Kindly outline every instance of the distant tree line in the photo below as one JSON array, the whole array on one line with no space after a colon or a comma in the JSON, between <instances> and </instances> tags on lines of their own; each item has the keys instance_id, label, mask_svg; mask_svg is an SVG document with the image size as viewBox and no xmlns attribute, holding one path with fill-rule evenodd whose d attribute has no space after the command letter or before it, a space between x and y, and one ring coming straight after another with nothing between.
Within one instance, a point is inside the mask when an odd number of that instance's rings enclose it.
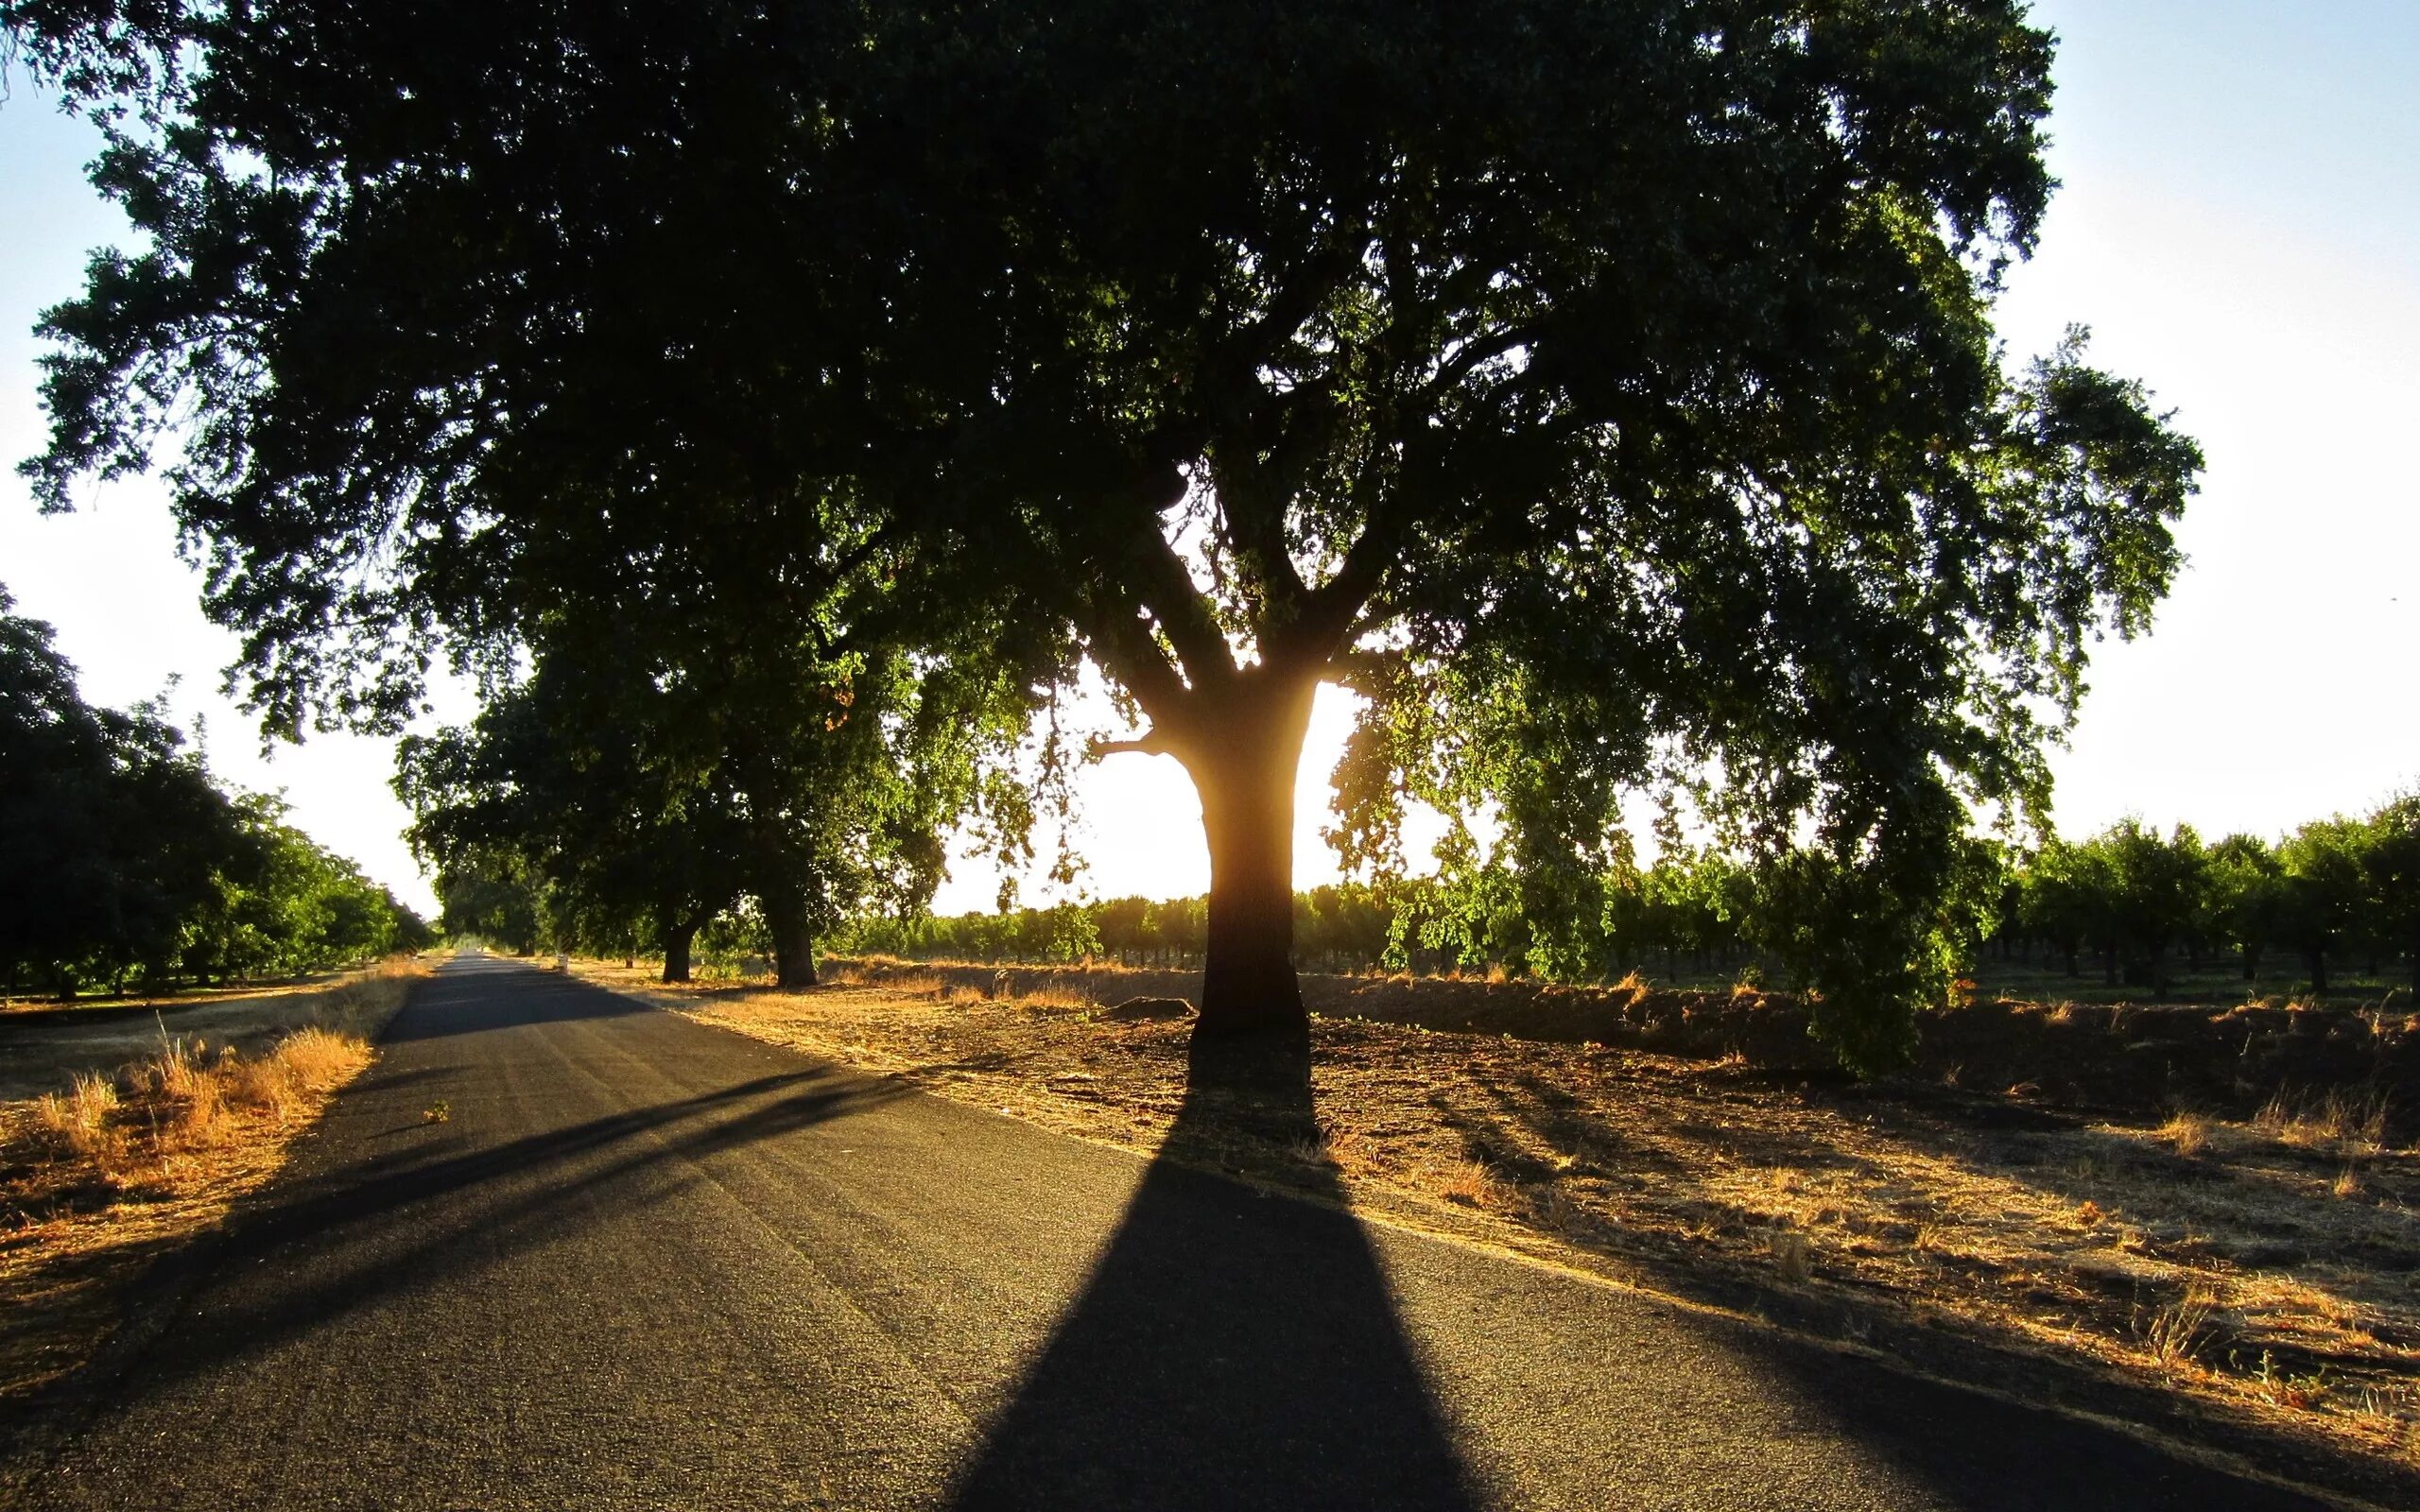
<instances>
[{"instance_id":1,"label":"distant tree line","mask_svg":"<svg viewBox=\"0 0 2420 1512\"><path fill-rule=\"evenodd\" d=\"M2420 795L2405 795L2360 817L2315 819L2275 843L2239 833L2206 844L2189 825L2163 833L2130 818L2080 841L2050 839L2027 851L1977 843L1963 859L1967 879L1953 934L1966 942L1962 966L1988 959L2166 991L2176 973L2231 962L2248 982L2280 962L2320 992L2352 966L2377 979L2391 962L2420 971ZM1789 932L1816 924L1802 913L1788 868L1746 864L1718 850L1676 848L1654 863L1588 878L1579 901L1593 909L1594 928L1574 928L1572 898L1552 900L1508 867L1482 867L1455 878L1328 885L1295 894L1297 963L1308 971L1486 971L1565 980L1602 980L1635 971L1668 980L1767 965ZM1134 898L1001 912L858 919L842 937L843 948L913 958L1028 962L1108 961L1130 966L1197 969L1206 945L1206 900Z\"/></svg>"},{"instance_id":2,"label":"distant tree line","mask_svg":"<svg viewBox=\"0 0 2420 1512\"><path fill-rule=\"evenodd\" d=\"M2165 989L2179 964L2196 970L2214 957L2234 956L2247 981L2259 975L2265 960L2287 955L2315 990L2325 991L2349 961L2372 978L2400 956L2420 970L2420 794L2406 794L2360 817L2334 816L2307 823L2275 844L2240 833L2205 844L2189 825L2165 834L2129 819L2078 843L2051 842L2016 869L2003 896L2001 949L2051 955L2073 976L2090 960L2110 986L2125 982Z\"/></svg>"},{"instance_id":3,"label":"distant tree line","mask_svg":"<svg viewBox=\"0 0 2420 1512\"><path fill-rule=\"evenodd\" d=\"M156 699L125 711L91 707L79 696L73 666L55 648L49 625L11 613L13 600L0 589L0 988L59 994L292 974L336 967L427 943L429 931L411 909L284 820L285 806L274 798L231 791L214 779Z\"/></svg>"}]
</instances>

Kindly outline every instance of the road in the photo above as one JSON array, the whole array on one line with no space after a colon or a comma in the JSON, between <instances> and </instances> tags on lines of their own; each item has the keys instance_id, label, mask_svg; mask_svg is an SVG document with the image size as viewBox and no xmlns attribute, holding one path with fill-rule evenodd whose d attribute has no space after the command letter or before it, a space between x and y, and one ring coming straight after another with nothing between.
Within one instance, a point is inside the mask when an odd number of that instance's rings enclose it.
<instances>
[{"instance_id":1,"label":"road","mask_svg":"<svg viewBox=\"0 0 2420 1512\"><path fill-rule=\"evenodd\" d=\"M2321 1504L2221 1474L2101 1429L1924 1382L1786 1336L1077 1141L683 1020L545 971L464 957L421 987L389 1029L382 1058L233 1228L157 1280L117 1344L42 1418L15 1425L5 1456L9 1503L28 1508L2099 1508L2285 1509Z\"/></svg>"}]
</instances>

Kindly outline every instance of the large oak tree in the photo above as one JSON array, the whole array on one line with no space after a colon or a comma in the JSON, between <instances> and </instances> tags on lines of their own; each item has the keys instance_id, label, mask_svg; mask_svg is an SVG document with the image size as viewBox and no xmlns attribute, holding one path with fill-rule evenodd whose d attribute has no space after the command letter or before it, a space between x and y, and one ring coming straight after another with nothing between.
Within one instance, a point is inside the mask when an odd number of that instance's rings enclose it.
<instances>
[{"instance_id":1,"label":"large oak tree","mask_svg":"<svg viewBox=\"0 0 2420 1512\"><path fill-rule=\"evenodd\" d=\"M1405 797L1493 812L1528 875L1586 868L1614 846L1626 794L1681 788L1733 833L1791 856L1826 1030L1857 1059L1887 1059L1928 980L1970 804L2039 805L2042 742L2073 709L2090 639L2140 627L2176 564L2169 532L2200 460L2129 385L2088 368L2077 344L2010 373L1989 324L1999 268L2030 249L2050 185L2040 161L2052 44L2012 0L1509 0L1504 5L1075 1L860 7L664 4L439 7L8 0L32 58L94 109L133 104L99 173L154 245L96 259L86 295L52 314L54 441L34 471L55 502L77 475L147 466L161 428L190 403L178 494L272 716L388 713L407 700L429 628L494 637L554 587L534 554L699 530L683 500L734 500L723 527L769 551L846 554L872 541L1042 630L1073 633L1200 789L1214 870L1203 1029L1300 1025L1289 948L1293 772L1315 685L1342 679L1371 699L1344 791L1349 843L1384 857Z\"/></svg>"}]
</instances>

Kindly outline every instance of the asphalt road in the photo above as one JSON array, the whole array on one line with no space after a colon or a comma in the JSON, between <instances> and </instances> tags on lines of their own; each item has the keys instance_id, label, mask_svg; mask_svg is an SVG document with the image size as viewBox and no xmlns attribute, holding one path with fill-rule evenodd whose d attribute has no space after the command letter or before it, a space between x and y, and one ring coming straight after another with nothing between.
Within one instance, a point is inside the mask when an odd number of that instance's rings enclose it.
<instances>
[{"instance_id":1,"label":"asphalt road","mask_svg":"<svg viewBox=\"0 0 2420 1512\"><path fill-rule=\"evenodd\" d=\"M421 988L391 1027L384 1057L233 1229L158 1279L117 1345L42 1417L11 1425L2 1496L25 1508L2277 1508L2315 1506L2080 1423L1910 1379L1862 1360L1182 1169L1096 1147L682 1020L547 972L466 958Z\"/></svg>"}]
</instances>

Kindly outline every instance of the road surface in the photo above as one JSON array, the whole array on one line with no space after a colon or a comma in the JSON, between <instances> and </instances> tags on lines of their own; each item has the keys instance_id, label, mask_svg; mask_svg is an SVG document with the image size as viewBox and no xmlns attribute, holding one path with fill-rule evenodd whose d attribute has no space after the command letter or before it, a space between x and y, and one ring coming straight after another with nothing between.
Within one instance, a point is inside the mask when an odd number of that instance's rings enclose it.
<instances>
[{"instance_id":1,"label":"road surface","mask_svg":"<svg viewBox=\"0 0 2420 1512\"><path fill-rule=\"evenodd\" d=\"M119 1342L40 1418L13 1425L0 1500L24 1508L2061 1508L2286 1509L2320 1503L2224 1475L2094 1427L1904 1377L1864 1360L1172 1166L1094 1146L686 1021L557 975L490 958L461 958L419 988L390 1028L382 1058L233 1228L156 1280Z\"/></svg>"}]
</instances>

